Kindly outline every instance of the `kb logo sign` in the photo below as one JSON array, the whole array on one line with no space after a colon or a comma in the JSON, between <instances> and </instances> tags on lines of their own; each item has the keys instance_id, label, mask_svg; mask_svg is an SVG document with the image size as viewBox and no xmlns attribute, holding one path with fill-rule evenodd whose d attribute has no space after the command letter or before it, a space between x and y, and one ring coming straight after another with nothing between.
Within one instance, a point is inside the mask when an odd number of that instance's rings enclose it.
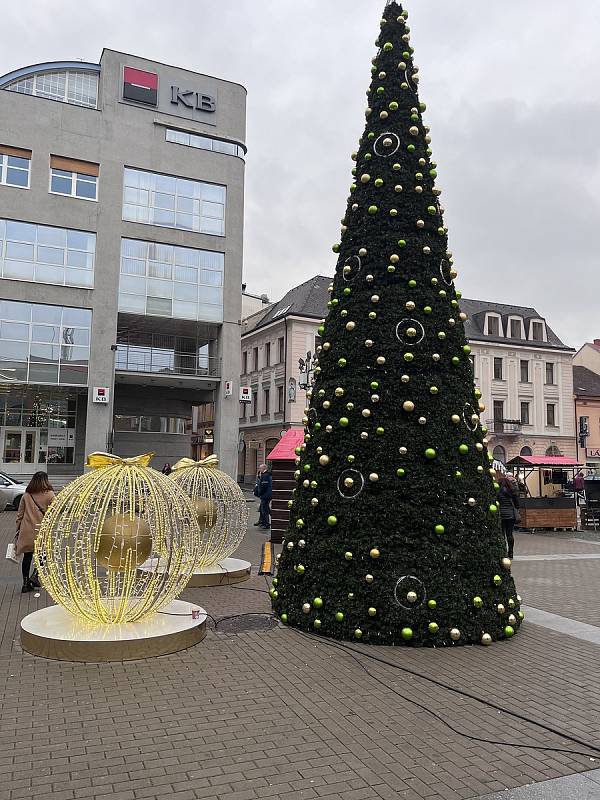
<instances>
[{"instance_id":1,"label":"kb logo sign","mask_svg":"<svg viewBox=\"0 0 600 800\"><path fill-rule=\"evenodd\" d=\"M212 96L196 91L188 89L181 89L177 86L172 85L171 88L171 103L174 105L182 105L187 108L212 113L216 111L216 99Z\"/></svg>"}]
</instances>

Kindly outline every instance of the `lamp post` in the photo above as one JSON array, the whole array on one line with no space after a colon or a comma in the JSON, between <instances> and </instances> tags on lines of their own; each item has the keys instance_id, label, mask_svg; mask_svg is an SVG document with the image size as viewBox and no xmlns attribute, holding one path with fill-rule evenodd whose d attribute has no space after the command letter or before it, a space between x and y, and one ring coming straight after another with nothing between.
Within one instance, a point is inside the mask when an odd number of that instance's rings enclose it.
<instances>
[{"instance_id":1,"label":"lamp post","mask_svg":"<svg viewBox=\"0 0 600 800\"><path fill-rule=\"evenodd\" d=\"M308 351L305 359L301 358L299 360L299 367L300 377L298 383L299 387L306 392L312 385L314 374L314 369L316 358Z\"/></svg>"}]
</instances>

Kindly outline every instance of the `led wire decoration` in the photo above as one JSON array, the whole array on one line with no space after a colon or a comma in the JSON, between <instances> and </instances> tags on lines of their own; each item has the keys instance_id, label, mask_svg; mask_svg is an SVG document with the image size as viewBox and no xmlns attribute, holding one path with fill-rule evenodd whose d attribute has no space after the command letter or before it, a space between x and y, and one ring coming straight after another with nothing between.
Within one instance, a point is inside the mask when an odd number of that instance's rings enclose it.
<instances>
[{"instance_id":1,"label":"led wire decoration","mask_svg":"<svg viewBox=\"0 0 600 800\"><path fill-rule=\"evenodd\" d=\"M170 477L191 499L203 537L205 546L200 554L196 567L201 568L210 566L228 557L237 549L245 534L248 522L247 505L242 492L237 483L225 473L218 469L218 458L214 455L197 462L184 458L175 464Z\"/></svg>"},{"instance_id":2,"label":"led wire decoration","mask_svg":"<svg viewBox=\"0 0 600 800\"><path fill-rule=\"evenodd\" d=\"M42 584L55 601L76 617L99 623L121 623L138 621L153 614L180 594L185 587L205 546L191 502L177 484L148 465L154 454L123 459L109 454L92 453L86 463L93 470L68 484L57 496L44 516L35 544L35 559ZM151 565L149 569L138 570L144 561Z\"/></svg>"}]
</instances>

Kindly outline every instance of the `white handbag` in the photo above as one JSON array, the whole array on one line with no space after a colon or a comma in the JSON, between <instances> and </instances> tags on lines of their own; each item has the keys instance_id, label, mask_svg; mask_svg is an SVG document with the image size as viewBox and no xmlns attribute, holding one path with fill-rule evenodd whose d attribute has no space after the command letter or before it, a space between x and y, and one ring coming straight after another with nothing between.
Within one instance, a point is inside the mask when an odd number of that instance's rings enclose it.
<instances>
[{"instance_id":1,"label":"white handbag","mask_svg":"<svg viewBox=\"0 0 600 800\"><path fill-rule=\"evenodd\" d=\"M16 545L13 541L7 545L6 555L6 559L14 562L15 563L19 563L19 556L17 556L17 550Z\"/></svg>"}]
</instances>

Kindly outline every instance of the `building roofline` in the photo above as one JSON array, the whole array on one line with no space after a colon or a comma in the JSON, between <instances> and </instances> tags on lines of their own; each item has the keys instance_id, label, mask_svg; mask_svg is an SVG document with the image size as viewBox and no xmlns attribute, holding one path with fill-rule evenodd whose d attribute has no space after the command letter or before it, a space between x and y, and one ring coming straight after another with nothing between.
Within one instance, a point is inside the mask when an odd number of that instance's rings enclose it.
<instances>
[{"instance_id":1,"label":"building roofline","mask_svg":"<svg viewBox=\"0 0 600 800\"><path fill-rule=\"evenodd\" d=\"M65 70L75 70L79 71L100 73L101 68L100 64L90 62L78 61L55 61L53 62L44 62L23 67L0 76L0 89L17 80L36 74Z\"/></svg>"},{"instance_id":2,"label":"building roofline","mask_svg":"<svg viewBox=\"0 0 600 800\"><path fill-rule=\"evenodd\" d=\"M227 83L240 87L245 93L247 96L248 91L246 87L241 83L205 73L196 72L188 68L159 61L135 54L113 49L105 46L102 50L101 62L105 52L118 53L118 54L133 58L137 58L144 61L149 61L160 66L163 66L184 71L196 76L211 78L220 82Z\"/></svg>"}]
</instances>

